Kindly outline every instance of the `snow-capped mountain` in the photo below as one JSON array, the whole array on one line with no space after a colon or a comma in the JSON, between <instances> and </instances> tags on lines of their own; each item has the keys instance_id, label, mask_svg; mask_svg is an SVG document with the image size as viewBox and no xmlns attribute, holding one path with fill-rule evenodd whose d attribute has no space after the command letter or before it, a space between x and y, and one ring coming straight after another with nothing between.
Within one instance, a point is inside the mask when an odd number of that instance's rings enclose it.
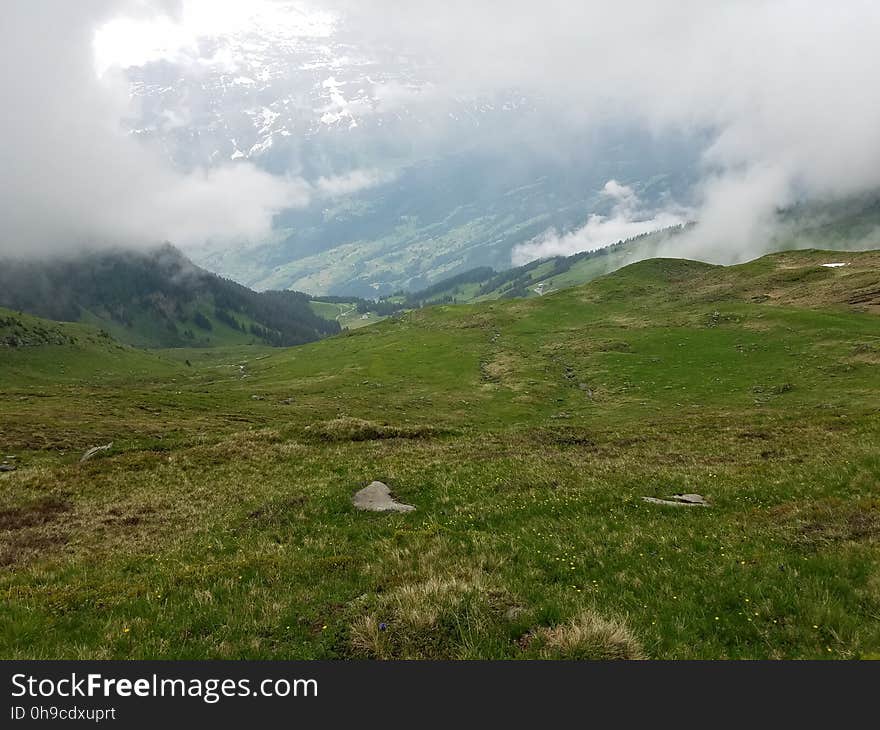
<instances>
[{"instance_id":1,"label":"snow-capped mountain","mask_svg":"<svg viewBox=\"0 0 880 730\"><path fill-rule=\"evenodd\" d=\"M164 59L127 68L132 94L139 103L140 115L128 121L132 133L146 139L159 139L182 165L204 165L247 159L276 172L306 171L322 174L345 174L347 165L364 159L387 160L412 159L420 131L436 140L436 134L491 124L492 116L514 114L531 106L524 96L512 92L500 98L441 97L433 83L431 65L423 59L399 56L385 49L356 45L340 19L326 13L307 12L297 4L283 6L259 6L243 29L198 38L194 46Z\"/></svg>"}]
</instances>

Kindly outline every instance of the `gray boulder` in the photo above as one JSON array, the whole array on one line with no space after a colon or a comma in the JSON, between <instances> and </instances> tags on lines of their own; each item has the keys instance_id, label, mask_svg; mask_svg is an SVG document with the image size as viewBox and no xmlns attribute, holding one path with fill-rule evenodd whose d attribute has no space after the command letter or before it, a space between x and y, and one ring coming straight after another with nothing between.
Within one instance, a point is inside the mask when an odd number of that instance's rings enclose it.
<instances>
[{"instance_id":1,"label":"gray boulder","mask_svg":"<svg viewBox=\"0 0 880 730\"><path fill-rule=\"evenodd\" d=\"M643 501L654 504L658 504L670 506L687 507L701 506L706 507L710 506L703 496L697 494L675 494L666 499L655 498L646 496L642 497Z\"/></svg>"},{"instance_id":2,"label":"gray boulder","mask_svg":"<svg viewBox=\"0 0 880 730\"><path fill-rule=\"evenodd\" d=\"M392 497L390 488L382 482L374 481L369 485L355 493L353 500L354 505L358 510L383 512L387 511L402 512L410 512L415 510L415 506L399 503Z\"/></svg>"}]
</instances>

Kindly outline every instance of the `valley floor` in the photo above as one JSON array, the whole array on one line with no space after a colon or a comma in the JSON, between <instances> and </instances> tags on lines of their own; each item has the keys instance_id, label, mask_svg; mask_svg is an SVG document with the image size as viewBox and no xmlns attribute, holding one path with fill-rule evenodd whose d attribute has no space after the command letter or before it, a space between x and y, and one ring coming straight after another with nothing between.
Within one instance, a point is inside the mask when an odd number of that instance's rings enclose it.
<instances>
[{"instance_id":1,"label":"valley floor","mask_svg":"<svg viewBox=\"0 0 880 730\"><path fill-rule=\"evenodd\" d=\"M423 309L304 347L145 352L86 341L0 349L0 455L17 469L0 474L0 655L4 658L852 658L880 656L880 291L880 253L833 254L850 266L827 269L823 252L801 252L724 269L685 261L646 261L589 284L536 299ZM378 478L415 513L363 514L351 506L352 493ZM673 507L642 501L683 492L701 494L710 507ZM80 464L85 449L112 442L112 448Z\"/></svg>"}]
</instances>

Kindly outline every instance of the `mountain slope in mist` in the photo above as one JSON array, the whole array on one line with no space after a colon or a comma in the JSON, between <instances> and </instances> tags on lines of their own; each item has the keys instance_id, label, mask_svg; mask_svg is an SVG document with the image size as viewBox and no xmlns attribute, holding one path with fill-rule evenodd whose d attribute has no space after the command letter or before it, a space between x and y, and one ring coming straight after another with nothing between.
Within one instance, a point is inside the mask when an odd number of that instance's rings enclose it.
<instances>
[{"instance_id":1,"label":"mountain slope in mist","mask_svg":"<svg viewBox=\"0 0 880 730\"><path fill-rule=\"evenodd\" d=\"M277 216L272 236L250 244L222 241L189 252L200 265L259 290L291 288L309 293L377 297L402 289L415 291L471 268L487 265L499 270L510 267L514 249L554 229L576 230L593 212L607 213L611 203L602 193L603 184L615 177L633 182L645 204L655 205L666 195L682 196L691 180L685 162L693 162L693 151L671 140L659 151L642 136L623 133L585 154L589 142L574 143L565 160L523 160L482 148L471 140L461 143L468 153L438 157L407 166L381 185L332 200L317 200L303 209L290 209Z\"/></svg>"},{"instance_id":2,"label":"mountain slope in mist","mask_svg":"<svg viewBox=\"0 0 880 730\"><path fill-rule=\"evenodd\" d=\"M197 267L170 245L145 252L118 250L33 261L8 260L0 268L0 305L57 320L88 323L103 328L119 340L139 347L168 347L258 343L287 346L309 342L339 331L339 324L318 317L309 306L307 296L296 292L255 292Z\"/></svg>"}]
</instances>

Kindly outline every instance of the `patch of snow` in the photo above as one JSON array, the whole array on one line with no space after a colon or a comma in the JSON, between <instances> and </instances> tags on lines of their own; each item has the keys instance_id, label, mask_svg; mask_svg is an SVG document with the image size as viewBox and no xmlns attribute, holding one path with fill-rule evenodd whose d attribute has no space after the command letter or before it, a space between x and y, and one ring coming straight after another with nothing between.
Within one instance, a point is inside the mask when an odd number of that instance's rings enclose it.
<instances>
[{"instance_id":1,"label":"patch of snow","mask_svg":"<svg viewBox=\"0 0 880 730\"><path fill-rule=\"evenodd\" d=\"M248 157L261 154L263 153L272 147L274 143L274 138L270 135L267 139L252 146L248 153Z\"/></svg>"},{"instance_id":2,"label":"patch of snow","mask_svg":"<svg viewBox=\"0 0 880 730\"><path fill-rule=\"evenodd\" d=\"M263 133L269 130L274 122L280 115L267 107L263 107L260 113L262 120L262 126L259 131Z\"/></svg>"},{"instance_id":3,"label":"patch of snow","mask_svg":"<svg viewBox=\"0 0 880 730\"><path fill-rule=\"evenodd\" d=\"M831 268L836 268L843 267L849 264L845 262L834 262L832 263L826 263L821 265L822 267Z\"/></svg>"},{"instance_id":4,"label":"patch of snow","mask_svg":"<svg viewBox=\"0 0 880 730\"><path fill-rule=\"evenodd\" d=\"M349 129L356 128L358 125L350 108L350 104L340 90L343 84L336 79L334 75L322 81L321 87L327 91L329 98L329 104L318 111L324 112L320 118L322 123L329 126L337 123L345 119L349 119Z\"/></svg>"},{"instance_id":5,"label":"patch of snow","mask_svg":"<svg viewBox=\"0 0 880 730\"><path fill-rule=\"evenodd\" d=\"M233 138L230 140L234 150L231 156L230 155L230 160L234 160L244 158L245 154L239 149L237 141L235 138Z\"/></svg>"}]
</instances>

